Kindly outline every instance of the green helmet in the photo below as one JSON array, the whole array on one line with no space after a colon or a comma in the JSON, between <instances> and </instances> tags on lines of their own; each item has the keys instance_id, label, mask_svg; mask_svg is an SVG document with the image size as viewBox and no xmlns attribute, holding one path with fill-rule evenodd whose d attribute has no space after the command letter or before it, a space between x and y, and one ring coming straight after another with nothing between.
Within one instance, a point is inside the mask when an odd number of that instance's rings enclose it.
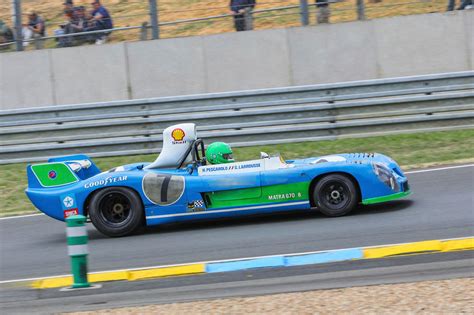
<instances>
[{"instance_id":1,"label":"green helmet","mask_svg":"<svg viewBox=\"0 0 474 315\"><path fill-rule=\"evenodd\" d=\"M229 163L234 162L232 149L229 145L223 142L214 142L207 147L206 152L206 159L209 163L214 164Z\"/></svg>"}]
</instances>

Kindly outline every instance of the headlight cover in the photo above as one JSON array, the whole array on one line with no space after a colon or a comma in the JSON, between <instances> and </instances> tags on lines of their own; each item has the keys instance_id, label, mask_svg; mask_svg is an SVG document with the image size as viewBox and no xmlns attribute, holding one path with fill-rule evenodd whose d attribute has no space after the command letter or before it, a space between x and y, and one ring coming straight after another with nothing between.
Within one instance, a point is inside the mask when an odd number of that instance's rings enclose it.
<instances>
[{"instance_id":1,"label":"headlight cover","mask_svg":"<svg viewBox=\"0 0 474 315\"><path fill-rule=\"evenodd\" d=\"M400 188L398 182L395 177L393 173L385 164L375 162L373 163L372 164L373 170L379 179L381 181L393 190L398 192Z\"/></svg>"}]
</instances>

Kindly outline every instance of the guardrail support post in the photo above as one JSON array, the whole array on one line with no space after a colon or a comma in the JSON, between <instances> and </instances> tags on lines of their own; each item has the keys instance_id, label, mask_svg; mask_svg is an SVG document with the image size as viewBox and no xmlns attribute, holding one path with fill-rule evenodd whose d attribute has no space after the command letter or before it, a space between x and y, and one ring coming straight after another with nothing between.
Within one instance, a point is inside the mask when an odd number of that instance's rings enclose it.
<instances>
[{"instance_id":1,"label":"guardrail support post","mask_svg":"<svg viewBox=\"0 0 474 315\"><path fill-rule=\"evenodd\" d=\"M300 0L300 8L301 22L302 26L306 26L309 25L309 13L308 4L307 0Z\"/></svg>"},{"instance_id":2,"label":"guardrail support post","mask_svg":"<svg viewBox=\"0 0 474 315\"><path fill-rule=\"evenodd\" d=\"M12 0L13 16L13 18L15 22L15 32L16 50L19 51L23 51L23 43L22 38L23 40L22 31L22 15L21 4L21 0Z\"/></svg>"},{"instance_id":3,"label":"guardrail support post","mask_svg":"<svg viewBox=\"0 0 474 315\"><path fill-rule=\"evenodd\" d=\"M149 9L150 19L152 30L152 38L155 39L159 39L159 25L158 18L157 1L155 0L149 0Z\"/></svg>"},{"instance_id":4,"label":"guardrail support post","mask_svg":"<svg viewBox=\"0 0 474 315\"><path fill-rule=\"evenodd\" d=\"M71 269L73 276L73 283L72 288L76 289L79 288L86 288L91 286L88 280L87 271L88 273L87 263L88 249L87 245L88 239L85 223L87 217L80 215L69 216L66 220L67 226L67 235L68 253L71 258Z\"/></svg>"},{"instance_id":5,"label":"guardrail support post","mask_svg":"<svg viewBox=\"0 0 474 315\"><path fill-rule=\"evenodd\" d=\"M365 14L365 7L364 0L357 0L357 12L358 20L364 20L366 19Z\"/></svg>"},{"instance_id":6,"label":"guardrail support post","mask_svg":"<svg viewBox=\"0 0 474 315\"><path fill-rule=\"evenodd\" d=\"M140 38L143 42L144 41L148 39L148 22L144 22L143 21L142 26L140 30Z\"/></svg>"}]
</instances>

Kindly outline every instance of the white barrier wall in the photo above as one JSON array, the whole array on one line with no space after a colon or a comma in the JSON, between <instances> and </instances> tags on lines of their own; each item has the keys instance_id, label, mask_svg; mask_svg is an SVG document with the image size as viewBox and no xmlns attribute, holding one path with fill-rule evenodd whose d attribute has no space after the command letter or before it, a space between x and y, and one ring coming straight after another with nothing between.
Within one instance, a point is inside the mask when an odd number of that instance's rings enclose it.
<instances>
[{"instance_id":1,"label":"white barrier wall","mask_svg":"<svg viewBox=\"0 0 474 315\"><path fill-rule=\"evenodd\" d=\"M0 110L66 104L205 93L336 82L458 71L474 70L474 10L406 16L327 25L223 34L216 35L71 48L0 54Z\"/></svg>"}]
</instances>

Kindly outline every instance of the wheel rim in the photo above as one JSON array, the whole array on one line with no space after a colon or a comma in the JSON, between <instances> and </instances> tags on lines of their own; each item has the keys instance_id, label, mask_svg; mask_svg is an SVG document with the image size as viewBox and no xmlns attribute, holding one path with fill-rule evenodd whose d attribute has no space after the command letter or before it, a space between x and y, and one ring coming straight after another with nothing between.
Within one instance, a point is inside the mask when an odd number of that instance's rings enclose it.
<instances>
[{"instance_id":1,"label":"wheel rim","mask_svg":"<svg viewBox=\"0 0 474 315\"><path fill-rule=\"evenodd\" d=\"M100 200L99 205L99 212L101 221L110 226L117 227L126 224L131 218L131 203L128 197L118 192L111 192L106 195Z\"/></svg>"},{"instance_id":2,"label":"wheel rim","mask_svg":"<svg viewBox=\"0 0 474 315\"><path fill-rule=\"evenodd\" d=\"M338 210L343 208L347 206L350 202L351 198L349 189L346 184L338 181L330 181L325 184L321 189L320 200L326 207L332 210Z\"/></svg>"}]
</instances>

